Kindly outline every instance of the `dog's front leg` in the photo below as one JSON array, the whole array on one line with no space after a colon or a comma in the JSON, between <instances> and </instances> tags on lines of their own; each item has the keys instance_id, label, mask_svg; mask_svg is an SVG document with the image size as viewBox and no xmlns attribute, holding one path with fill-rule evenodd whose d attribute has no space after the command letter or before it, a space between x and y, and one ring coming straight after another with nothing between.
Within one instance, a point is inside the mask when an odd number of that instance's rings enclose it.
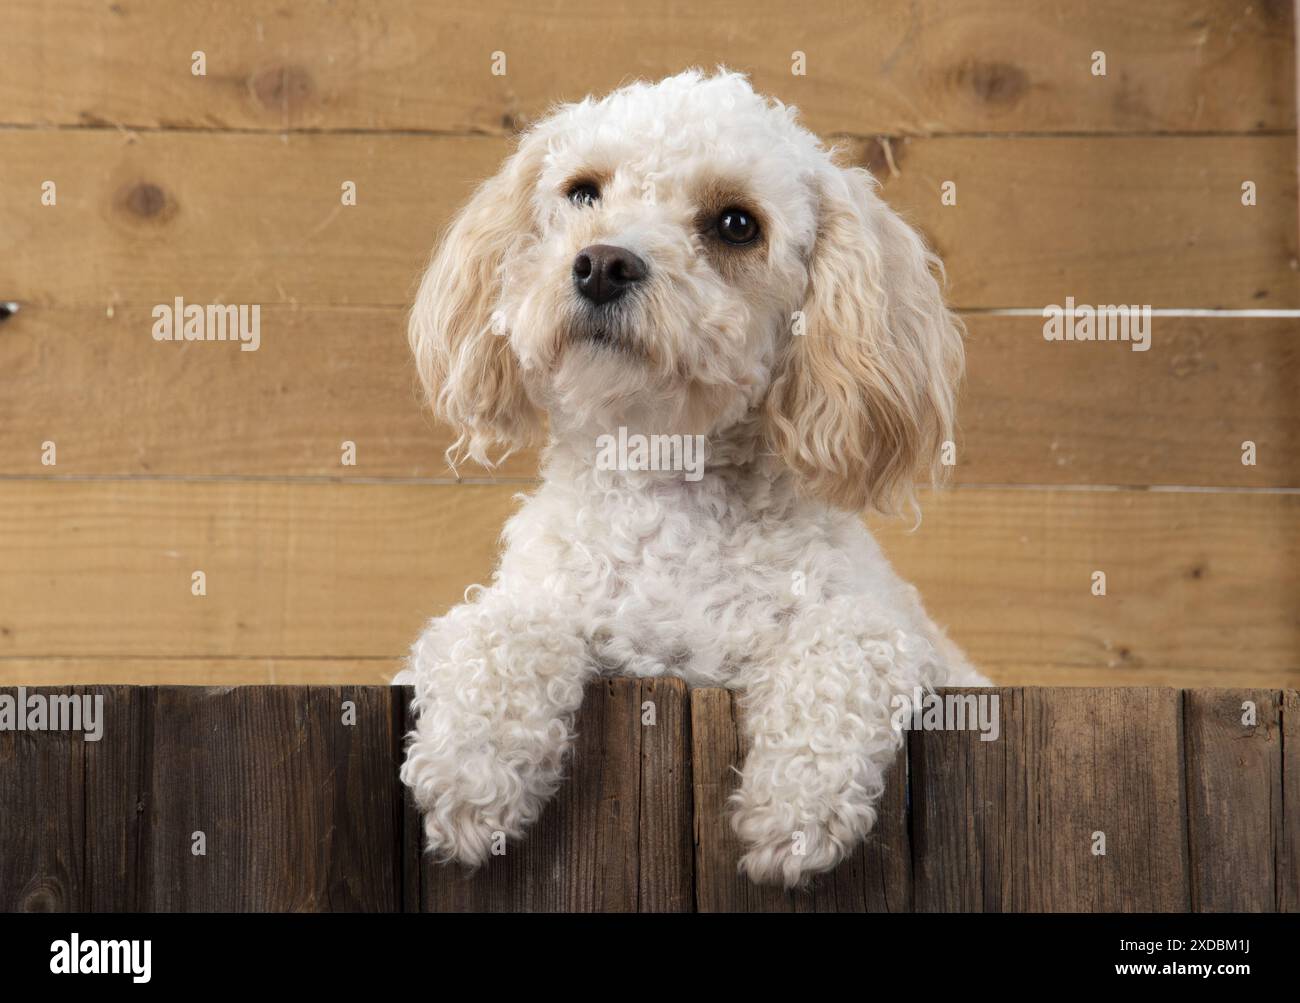
<instances>
[{"instance_id":1,"label":"dog's front leg","mask_svg":"<svg viewBox=\"0 0 1300 1003\"><path fill-rule=\"evenodd\" d=\"M430 624L414 647L408 669L399 680L413 683L416 723L400 775L423 812L427 849L440 859L478 866L501 840L518 837L559 785L564 758L571 744L573 719L581 703L584 685L593 672L577 623L548 607L542 594L511 595L492 588Z\"/></svg>"},{"instance_id":2,"label":"dog's front leg","mask_svg":"<svg viewBox=\"0 0 1300 1003\"><path fill-rule=\"evenodd\" d=\"M733 797L733 826L747 847L740 867L753 881L797 886L838 864L872 828L888 770L903 739L890 720L890 696L924 675L934 659L934 648L923 638L894 629L888 617L871 613L858 601L842 601L799 614L768 656L746 669L740 679L744 724L750 744L739 789Z\"/></svg>"}]
</instances>

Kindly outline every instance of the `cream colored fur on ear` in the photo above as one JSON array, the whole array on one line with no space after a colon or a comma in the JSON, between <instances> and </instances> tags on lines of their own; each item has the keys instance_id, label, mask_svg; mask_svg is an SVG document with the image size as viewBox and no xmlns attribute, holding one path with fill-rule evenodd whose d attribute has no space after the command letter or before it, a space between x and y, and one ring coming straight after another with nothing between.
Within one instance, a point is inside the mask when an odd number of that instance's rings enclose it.
<instances>
[{"instance_id":1,"label":"cream colored fur on ear","mask_svg":"<svg viewBox=\"0 0 1300 1003\"><path fill-rule=\"evenodd\" d=\"M459 437L448 450L448 460L454 464L468 457L485 466L493 466L486 451L495 444L507 446L506 453L538 442L542 426L540 415L527 397L507 332L493 315L500 296L503 266L514 242L530 236L529 197L536 159L525 146L512 156L497 175L482 185L454 220L437 249L421 283L409 320L408 337L427 399L437 415L456 429Z\"/></svg>"},{"instance_id":2,"label":"cream colored fur on ear","mask_svg":"<svg viewBox=\"0 0 1300 1003\"><path fill-rule=\"evenodd\" d=\"M783 364L770 390L765 407L769 439L812 494L847 510L870 508L893 515L914 506L917 477L939 478L941 445L953 435L956 387L965 366L961 324L944 306L940 285L932 271L943 268L918 235L876 196L872 178L865 171L827 168L821 182L822 203L805 312L806 334L791 338Z\"/></svg>"}]
</instances>

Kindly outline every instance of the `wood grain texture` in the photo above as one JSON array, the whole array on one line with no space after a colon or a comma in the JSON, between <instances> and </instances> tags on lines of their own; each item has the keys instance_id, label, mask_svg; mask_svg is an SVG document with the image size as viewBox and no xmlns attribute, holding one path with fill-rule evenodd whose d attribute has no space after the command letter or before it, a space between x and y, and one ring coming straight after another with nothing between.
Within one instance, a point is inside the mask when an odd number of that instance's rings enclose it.
<instances>
[{"instance_id":1,"label":"wood grain texture","mask_svg":"<svg viewBox=\"0 0 1300 1003\"><path fill-rule=\"evenodd\" d=\"M480 486L292 485L263 482L109 482L52 483L48 496L35 481L0 484L0 548L7 556L0 573L0 655L76 656L94 654L159 657L402 657L427 618L459 601L473 580L487 581L496 558L496 534L515 504L512 489ZM205 572L207 596L192 595L192 574Z\"/></svg>"},{"instance_id":2,"label":"wood grain texture","mask_svg":"<svg viewBox=\"0 0 1300 1003\"><path fill-rule=\"evenodd\" d=\"M981 694L997 701L997 738L984 742L978 733L962 731L911 731L907 737L912 795L911 812L916 910L922 912L975 912L1024 911L1039 907L1029 873L1027 794L1024 778L1027 771L1024 714L1025 691L1004 688Z\"/></svg>"},{"instance_id":3,"label":"wood grain texture","mask_svg":"<svg viewBox=\"0 0 1300 1003\"><path fill-rule=\"evenodd\" d=\"M498 528L517 504L513 486L474 485L290 484L247 482L0 481L0 662L46 657L322 659L391 659L380 671L386 675L430 617L460 601L466 586L491 580ZM932 614L996 681L1002 664L1023 675L1026 666L1053 667L1063 682L1073 667L1112 684L1141 684L1146 670L1217 672L1217 683L1231 683L1238 668L1273 685L1300 679L1300 624L1293 615L1300 597L1300 495L963 489L923 497L924 521L915 533L899 522L870 521L898 572L918 586ZM191 595L191 574L206 571L207 596ZM1093 571L1107 573L1107 596L1091 594Z\"/></svg>"},{"instance_id":4,"label":"wood grain texture","mask_svg":"<svg viewBox=\"0 0 1300 1003\"><path fill-rule=\"evenodd\" d=\"M114 684L140 686L173 684L195 686L242 685L386 685L401 669L401 657L354 659L308 658L113 658L83 657L0 658L0 685L56 686L90 683L100 686Z\"/></svg>"},{"instance_id":5,"label":"wood grain texture","mask_svg":"<svg viewBox=\"0 0 1300 1003\"><path fill-rule=\"evenodd\" d=\"M85 871L86 839L84 749L80 734L57 732L4 730L0 732L0 848L0 912L63 912L77 909L90 894ZM81 693L80 687L32 688L27 694L68 697ZM16 701L22 694L17 690L2 691Z\"/></svg>"},{"instance_id":6,"label":"wood grain texture","mask_svg":"<svg viewBox=\"0 0 1300 1003\"><path fill-rule=\"evenodd\" d=\"M1289 689L1282 691L1280 698L1281 717L1280 728L1282 747L1282 827L1277 865L1277 902L1279 912L1300 913L1300 812L1295 809L1300 803L1300 691Z\"/></svg>"},{"instance_id":7,"label":"wood grain texture","mask_svg":"<svg viewBox=\"0 0 1300 1003\"><path fill-rule=\"evenodd\" d=\"M878 807L878 820L872 834L835 870L814 879L807 888L789 891L753 884L737 870L743 848L730 824L730 796L738 786L748 746L736 695L728 691L703 689L691 693L692 766L694 781L696 907L702 912L909 912L912 904L911 858L907 812L907 758L903 749L888 777L886 791Z\"/></svg>"},{"instance_id":8,"label":"wood grain texture","mask_svg":"<svg viewBox=\"0 0 1300 1003\"><path fill-rule=\"evenodd\" d=\"M149 867L143 855L148 839L148 816L153 794L144 766L149 760L154 691L129 685L77 687L84 694L103 697L103 731L99 741L89 742L70 735L82 748L84 775L85 890L83 898L69 907L94 912L130 912L145 907ZM67 811L70 806L52 800L49 809L51 814Z\"/></svg>"},{"instance_id":9,"label":"wood grain texture","mask_svg":"<svg viewBox=\"0 0 1300 1003\"><path fill-rule=\"evenodd\" d=\"M1277 672L1266 685L1294 685L1300 645L1300 623L1293 614L1300 597L1300 540L1291 523L1300 516L1300 495L1159 492L954 490L923 498L924 521L914 534L898 523L868 520L899 573L919 587L928 609L996 683L1002 666L1071 666L1093 672L1092 681L1109 685L1141 683L1145 669L1217 670L1217 685L1231 685L1235 667L1257 674L1266 667ZM1094 596L1090 587L1095 570L1107 575L1107 595Z\"/></svg>"},{"instance_id":10,"label":"wood grain texture","mask_svg":"<svg viewBox=\"0 0 1300 1003\"><path fill-rule=\"evenodd\" d=\"M156 690L149 723L147 828L141 908L150 911L394 911L401 908L400 805L391 696L386 688L259 688L224 690L167 687ZM195 831L206 835L206 855L192 854ZM345 724L344 700L355 705L355 724Z\"/></svg>"},{"instance_id":11,"label":"wood grain texture","mask_svg":"<svg viewBox=\"0 0 1300 1003\"><path fill-rule=\"evenodd\" d=\"M1025 861L1029 906L1032 911L1102 911L1147 912L1184 911L1190 906L1180 695L1173 689L1134 689L1118 690L1023 690L1024 748L1027 832ZM1096 853L1098 834L1104 834L1104 855Z\"/></svg>"},{"instance_id":12,"label":"wood grain texture","mask_svg":"<svg viewBox=\"0 0 1300 1003\"><path fill-rule=\"evenodd\" d=\"M365 136L301 134L290 137L233 133L157 133L0 130L0 203L8 219L0 237L3 296L41 305L171 304L178 295L192 303L410 305L417 279L441 229L478 183L495 173L510 146L502 139L392 135ZM48 179L57 183L58 204L40 205L41 184ZM342 182L356 183L357 205L341 205ZM202 347L226 350L237 346L213 343ZM42 267L55 271L41 280Z\"/></svg>"},{"instance_id":13,"label":"wood grain texture","mask_svg":"<svg viewBox=\"0 0 1300 1003\"><path fill-rule=\"evenodd\" d=\"M127 475L368 478L529 478L537 476L536 454L520 452L492 471L469 462L454 472L444 461L452 433L423 410L406 341L403 310L270 307L261 314L265 337L255 354L223 344L169 345L152 341L148 307L125 305L108 318L101 308L31 308L6 321L0 341L0 369L16 377L0 383L0 474L31 476ZM1151 350L1133 353L1125 344L1046 342L1038 318L968 315L968 372L959 407L960 429L954 484L1072 484L1300 488L1300 332L1291 319L1155 318ZM1256 465L1242 464L1242 442L1256 443ZM42 465L43 443L56 443L57 465ZM342 465L344 442L355 443L355 465Z\"/></svg>"},{"instance_id":14,"label":"wood grain texture","mask_svg":"<svg viewBox=\"0 0 1300 1003\"><path fill-rule=\"evenodd\" d=\"M1272 912L1278 905L1280 845L1285 816L1282 782L1283 741L1278 690L1187 690L1183 697L1189 851L1192 909L1209 912ZM1258 806L1256 812L1240 813L1242 802Z\"/></svg>"},{"instance_id":15,"label":"wood grain texture","mask_svg":"<svg viewBox=\"0 0 1300 1003\"><path fill-rule=\"evenodd\" d=\"M2 296L43 307L171 304L177 295L192 303L406 306L440 229L478 182L495 173L510 144L499 138L399 135L292 134L0 130L0 207L7 221L0 238ZM1035 307L1066 302L1212 308L1300 307L1293 262L1297 259L1295 143L1290 135L1030 138L946 137L893 142L886 158L879 143L847 144L845 159L869 165L882 180L884 198L928 236L946 262L950 303L959 308ZM43 207L39 194L44 180L56 180L59 204ZM1245 208L1240 201L1243 180L1257 183L1259 205ZM357 184L357 206L340 205L340 185L347 179ZM958 205L941 205L941 184L956 181Z\"/></svg>"},{"instance_id":16,"label":"wood grain texture","mask_svg":"<svg viewBox=\"0 0 1300 1003\"><path fill-rule=\"evenodd\" d=\"M6 323L0 341L0 368L13 375L0 386L0 469L25 475L94 474L361 478L455 477L442 456L452 436L423 409L406 337L404 312L394 309L367 310L275 307L261 311L263 339L257 352L243 352L230 343L170 344L152 341L149 307L119 307L109 319L103 309L25 310ZM56 443L57 465L42 466L42 443ZM531 458L503 469L505 475L536 472ZM354 466L343 465L346 442L355 443ZM475 464L462 472L469 476L491 476Z\"/></svg>"},{"instance_id":17,"label":"wood grain texture","mask_svg":"<svg viewBox=\"0 0 1300 1003\"><path fill-rule=\"evenodd\" d=\"M1241 5L1225 0L1161 0L1136 6L1116 0L1076 7L1023 0L859 4L840 2L794 6L774 0L720 0L686 5L670 0L612 0L595 20L580 5L494 0L468 7L387 0L279 5L269 0L242 0L184 14L160 0L112 3L77 0L51 8L37 0L9 4L10 57L0 71L0 122L210 129L384 129L508 131L555 101L607 90L633 77L657 78L691 65L725 64L752 74L756 87L801 107L817 128L874 133L1030 131L1240 131L1293 128L1291 9L1287 1ZM202 47L209 59L206 78L190 75L191 50ZM1107 52L1107 76L1090 74L1090 52ZM806 75L791 75L791 53L806 53ZM493 52L508 56L505 76L491 73Z\"/></svg>"},{"instance_id":18,"label":"wood grain texture","mask_svg":"<svg viewBox=\"0 0 1300 1003\"><path fill-rule=\"evenodd\" d=\"M577 739L564 786L521 842L507 842L477 871L469 874L455 865L438 865L426 855L422 858L423 909L434 912L536 911L549 912L679 912L691 910L690 810L685 687L677 680L607 679L590 685L577 724ZM655 703L655 725L645 725L644 702Z\"/></svg>"},{"instance_id":19,"label":"wood grain texture","mask_svg":"<svg viewBox=\"0 0 1300 1003\"><path fill-rule=\"evenodd\" d=\"M1000 731L996 740L985 742L977 731L919 731L911 734L917 907L927 911L1185 911L1189 906L1179 693L1172 690L1023 689L998 691ZM1267 815L1268 807L1237 788L1229 799L1237 808Z\"/></svg>"},{"instance_id":20,"label":"wood grain texture","mask_svg":"<svg viewBox=\"0 0 1300 1003\"><path fill-rule=\"evenodd\" d=\"M639 836L639 912L694 912L694 860L690 714L688 688L680 679L649 679L640 680L641 746Z\"/></svg>"},{"instance_id":21,"label":"wood grain texture","mask_svg":"<svg viewBox=\"0 0 1300 1003\"><path fill-rule=\"evenodd\" d=\"M166 911L189 910L723 911L1117 911L1296 910L1295 815L1284 808L1294 789L1296 692L1144 689L999 689L964 693L999 699L997 739L981 743L978 730L914 730L888 783L876 829L864 848L800 893L760 889L738 878L726 801L744 757L733 694L664 680L601 679L588 686L570 775L533 830L470 878L421 856L419 818L396 779L411 690L391 687L76 688L105 698L104 737L93 743L74 732L0 731L0 910ZM1255 699L1263 713L1256 730L1244 735L1238 726L1241 699ZM207 855L190 854L195 830L207 835ZM355 725L343 723L344 700L355 702ZM1092 853L1097 833L1105 833L1105 855ZM647 697L657 705L654 725L644 716ZM72 694L74 687L27 692Z\"/></svg>"},{"instance_id":22,"label":"wood grain texture","mask_svg":"<svg viewBox=\"0 0 1300 1003\"><path fill-rule=\"evenodd\" d=\"M989 669L1001 686L1076 687L1080 686L1115 687L1137 686L1210 687L1222 686L1229 681L1235 686L1262 688L1277 685L1279 680L1286 680L1285 685L1300 683L1300 674L1293 670L1272 670L1247 665L1229 672L1220 667L1155 666L1151 665L1126 669L1102 665L1093 666L1043 665L1000 663Z\"/></svg>"},{"instance_id":23,"label":"wood grain texture","mask_svg":"<svg viewBox=\"0 0 1300 1003\"><path fill-rule=\"evenodd\" d=\"M881 179L883 198L923 232L945 263L950 303L962 308L1044 307L1073 297L1080 304L1128 304L1178 308L1291 308L1298 307L1295 155L1293 137L1108 137L1064 139L1008 138L900 140L884 156L878 140L857 146L852 155ZM1255 207L1241 205L1241 185L1250 179L1266 194ZM956 183L957 205L941 206L940 189L945 180Z\"/></svg>"},{"instance_id":24,"label":"wood grain texture","mask_svg":"<svg viewBox=\"0 0 1300 1003\"><path fill-rule=\"evenodd\" d=\"M953 482L978 484L1185 485L1221 487L1300 487L1300 394L1300 322L1294 319L1152 318L1152 348L1136 353L1119 343L1059 343L1043 339L1041 319L968 315L967 376L959 404L960 433ZM1242 464L1242 443L1256 443L1256 465Z\"/></svg>"}]
</instances>

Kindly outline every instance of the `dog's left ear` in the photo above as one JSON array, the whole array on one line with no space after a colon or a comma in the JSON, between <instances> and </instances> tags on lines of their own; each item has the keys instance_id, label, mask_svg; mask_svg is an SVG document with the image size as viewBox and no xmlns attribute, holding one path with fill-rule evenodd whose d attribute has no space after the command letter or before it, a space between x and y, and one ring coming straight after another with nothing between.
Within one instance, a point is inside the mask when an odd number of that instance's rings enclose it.
<instances>
[{"instance_id":1,"label":"dog's left ear","mask_svg":"<svg viewBox=\"0 0 1300 1003\"><path fill-rule=\"evenodd\" d=\"M877 197L870 174L831 166L819 178L821 206L803 313L803 333L792 334L764 405L768 440L796 473L811 494L851 511L867 508L894 514L914 505L917 478L939 479L942 444L953 436L956 387L965 365L961 325L945 307L936 274L943 268L918 235Z\"/></svg>"}]
</instances>

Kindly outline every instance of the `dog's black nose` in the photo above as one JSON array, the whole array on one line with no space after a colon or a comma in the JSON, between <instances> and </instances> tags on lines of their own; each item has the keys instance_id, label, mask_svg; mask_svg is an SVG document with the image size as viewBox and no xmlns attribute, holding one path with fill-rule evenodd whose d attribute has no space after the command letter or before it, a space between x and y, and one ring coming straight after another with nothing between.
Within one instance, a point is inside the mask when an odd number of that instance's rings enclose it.
<instances>
[{"instance_id":1,"label":"dog's black nose","mask_svg":"<svg viewBox=\"0 0 1300 1003\"><path fill-rule=\"evenodd\" d=\"M582 249L575 258L573 272L575 286L584 297L595 304L607 303L622 295L627 289L644 279L648 271L646 264L641 258L624 248L605 244L595 244Z\"/></svg>"}]
</instances>

